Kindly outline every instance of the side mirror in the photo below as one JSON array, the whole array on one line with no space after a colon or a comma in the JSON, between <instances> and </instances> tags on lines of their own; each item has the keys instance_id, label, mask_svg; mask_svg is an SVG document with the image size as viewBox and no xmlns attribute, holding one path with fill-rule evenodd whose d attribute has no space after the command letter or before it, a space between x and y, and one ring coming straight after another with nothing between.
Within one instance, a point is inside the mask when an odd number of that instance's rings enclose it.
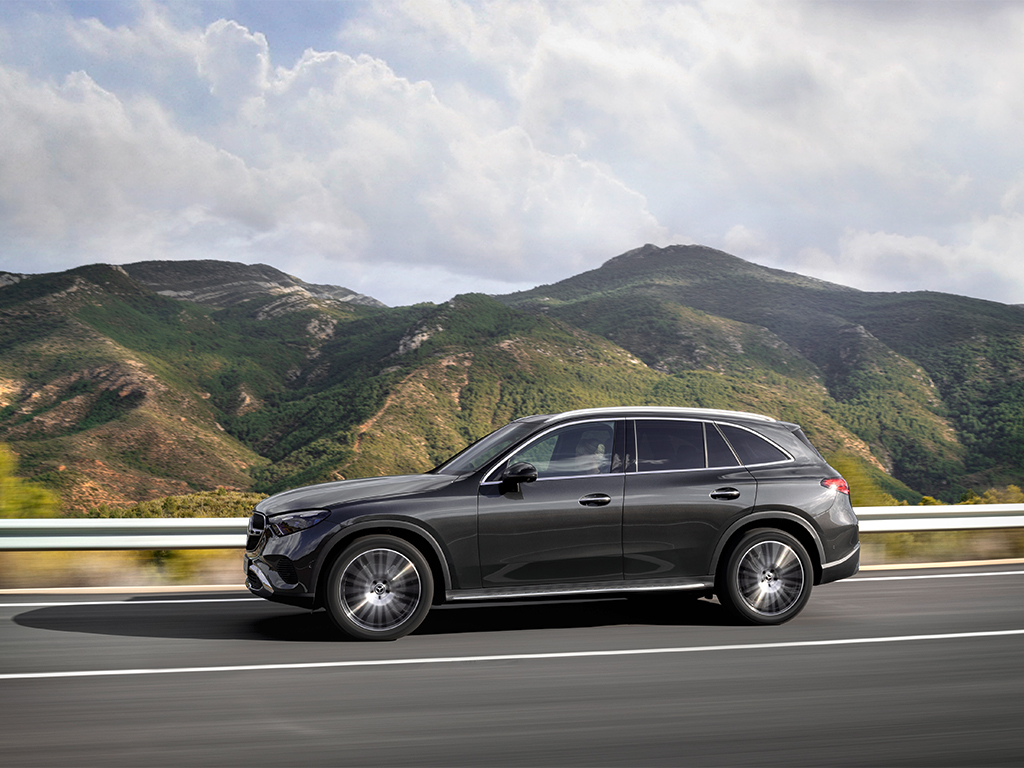
<instances>
[{"instance_id":1,"label":"side mirror","mask_svg":"<svg viewBox=\"0 0 1024 768\"><path fill-rule=\"evenodd\" d=\"M502 480L515 483L527 482L527 483L535 481L538 477L538 471L533 465L527 462L519 462L507 468L502 477Z\"/></svg>"},{"instance_id":2,"label":"side mirror","mask_svg":"<svg viewBox=\"0 0 1024 768\"><path fill-rule=\"evenodd\" d=\"M527 462L517 462L506 469L501 478L501 488L502 492L509 490L518 491L520 483L531 483L538 479L538 471L533 465Z\"/></svg>"}]
</instances>

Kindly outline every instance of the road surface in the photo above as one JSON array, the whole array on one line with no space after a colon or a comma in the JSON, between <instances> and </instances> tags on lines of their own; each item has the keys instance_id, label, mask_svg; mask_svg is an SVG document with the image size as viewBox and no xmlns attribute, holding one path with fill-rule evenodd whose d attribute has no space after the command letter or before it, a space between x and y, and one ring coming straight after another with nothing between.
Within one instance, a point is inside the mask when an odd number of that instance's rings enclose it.
<instances>
[{"instance_id":1,"label":"road surface","mask_svg":"<svg viewBox=\"0 0 1024 768\"><path fill-rule=\"evenodd\" d=\"M1024 565L863 572L854 579L816 588L807 609L793 622L773 628L735 626L716 602L613 599L446 607L432 612L418 632L397 642L367 644L342 640L325 615L253 600L245 591L160 594L0 594L0 763L6 766L200 766L427 765L446 766L557 765L616 766L1024 765Z\"/></svg>"}]
</instances>

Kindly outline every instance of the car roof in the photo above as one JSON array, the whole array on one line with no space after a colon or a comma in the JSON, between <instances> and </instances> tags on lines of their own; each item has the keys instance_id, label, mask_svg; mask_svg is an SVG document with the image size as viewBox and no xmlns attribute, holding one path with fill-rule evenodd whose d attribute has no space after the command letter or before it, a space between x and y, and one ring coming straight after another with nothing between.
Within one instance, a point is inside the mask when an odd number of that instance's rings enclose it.
<instances>
[{"instance_id":1,"label":"car roof","mask_svg":"<svg viewBox=\"0 0 1024 768\"><path fill-rule=\"evenodd\" d=\"M750 412L720 409L642 406L620 406L582 409L556 414L548 414L526 417L520 421L539 421L545 423L583 417L622 416L656 416L684 418L722 419L779 423L775 418Z\"/></svg>"}]
</instances>

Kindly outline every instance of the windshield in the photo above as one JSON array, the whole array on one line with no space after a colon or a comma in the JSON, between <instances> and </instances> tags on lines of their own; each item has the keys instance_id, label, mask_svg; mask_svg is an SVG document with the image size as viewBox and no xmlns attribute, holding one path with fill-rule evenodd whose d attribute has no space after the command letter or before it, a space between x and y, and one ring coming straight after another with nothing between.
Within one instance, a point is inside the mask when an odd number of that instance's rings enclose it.
<instances>
[{"instance_id":1,"label":"windshield","mask_svg":"<svg viewBox=\"0 0 1024 768\"><path fill-rule=\"evenodd\" d=\"M522 422L513 422L472 444L436 468L431 472L448 475L460 475L474 472L482 468L508 448L536 430L536 423Z\"/></svg>"}]
</instances>

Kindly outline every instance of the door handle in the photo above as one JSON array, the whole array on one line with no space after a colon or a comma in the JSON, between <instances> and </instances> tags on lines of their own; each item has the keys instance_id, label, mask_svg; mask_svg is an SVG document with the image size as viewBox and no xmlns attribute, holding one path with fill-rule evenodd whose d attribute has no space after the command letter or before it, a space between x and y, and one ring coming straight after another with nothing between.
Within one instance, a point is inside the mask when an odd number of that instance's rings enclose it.
<instances>
[{"instance_id":1,"label":"door handle","mask_svg":"<svg viewBox=\"0 0 1024 768\"><path fill-rule=\"evenodd\" d=\"M717 500L734 500L740 497L740 491L734 488L724 487L711 492L710 497Z\"/></svg>"},{"instance_id":2,"label":"door handle","mask_svg":"<svg viewBox=\"0 0 1024 768\"><path fill-rule=\"evenodd\" d=\"M590 507L595 507L607 505L611 502L611 497L605 494L591 494L581 497L578 501L579 505Z\"/></svg>"}]
</instances>

